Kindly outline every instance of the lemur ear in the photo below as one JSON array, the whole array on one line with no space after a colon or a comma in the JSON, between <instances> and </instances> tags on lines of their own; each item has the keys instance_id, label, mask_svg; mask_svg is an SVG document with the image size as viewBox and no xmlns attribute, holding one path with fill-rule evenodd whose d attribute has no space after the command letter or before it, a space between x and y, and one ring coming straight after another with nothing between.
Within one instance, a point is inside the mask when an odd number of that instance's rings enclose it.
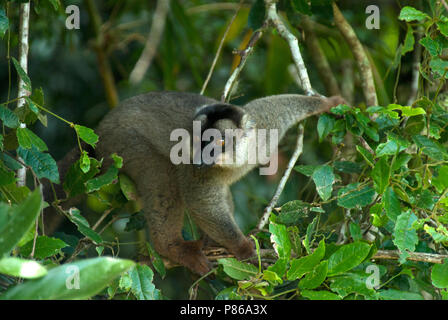
<instances>
[{"instance_id":1,"label":"lemur ear","mask_svg":"<svg viewBox=\"0 0 448 320\"><path fill-rule=\"evenodd\" d=\"M234 122L237 127L243 129L248 129L252 125L248 115L246 113L243 108L234 105L222 103L216 103L218 104L207 105L199 108L196 112L193 121L201 121L201 127L204 129L210 128L216 121L223 119L228 119Z\"/></svg>"}]
</instances>

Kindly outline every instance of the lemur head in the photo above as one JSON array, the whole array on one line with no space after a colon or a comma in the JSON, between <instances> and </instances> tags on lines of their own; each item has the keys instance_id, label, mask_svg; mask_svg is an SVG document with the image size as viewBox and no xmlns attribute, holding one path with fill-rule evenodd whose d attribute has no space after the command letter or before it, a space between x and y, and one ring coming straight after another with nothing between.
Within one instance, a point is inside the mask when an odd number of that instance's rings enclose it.
<instances>
[{"instance_id":1,"label":"lemur head","mask_svg":"<svg viewBox=\"0 0 448 320\"><path fill-rule=\"evenodd\" d=\"M221 103L199 107L195 114L193 121L199 121L201 126L200 137L194 135L193 139L200 142L202 158L199 167L209 166L232 167L238 167L243 165L247 162L248 148L250 141L250 131L255 128L255 123L250 118L243 108L234 105Z\"/></svg>"}]
</instances>

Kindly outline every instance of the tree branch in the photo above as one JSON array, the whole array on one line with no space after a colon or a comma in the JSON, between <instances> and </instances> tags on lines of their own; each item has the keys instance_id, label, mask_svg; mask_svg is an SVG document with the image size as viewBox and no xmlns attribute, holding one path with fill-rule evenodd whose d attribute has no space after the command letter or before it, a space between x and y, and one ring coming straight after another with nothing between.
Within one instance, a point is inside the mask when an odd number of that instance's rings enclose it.
<instances>
[{"instance_id":1,"label":"tree branch","mask_svg":"<svg viewBox=\"0 0 448 320\"><path fill-rule=\"evenodd\" d=\"M407 260L414 261L425 262L437 264L442 264L444 259L448 259L448 255L435 254L427 253L413 252L409 252L409 257L407 257ZM400 256L400 252L397 250L378 250L374 256L370 259L387 259L398 260Z\"/></svg>"},{"instance_id":2,"label":"tree branch","mask_svg":"<svg viewBox=\"0 0 448 320\"><path fill-rule=\"evenodd\" d=\"M330 96L337 95L341 95L339 87L335 77L331 69L327 59L320 45L317 37L313 29L313 26L309 17L305 15L301 15L301 26L305 33L305 41L307 49L310 51L310 55L314 63L328 95Z\"/></svg>"},{"instance_id":3,"label":"tree branch","mask_svg":"<svg viewBox=\"0 0 448 320\"><path fill-rule=\"evenodd\" d=\"M362 45L356 35L353 29L344 17L335 2L333 2L333 6L334 20L337 27L345 39L352 51L359 69L362 81L362 86L367 105L370 106L379 104L378 103L372 69L367 56Z\"/></svg>"},{"instance_id":4,"label":"tree branch","mask_svg":"<svg viewBox=\"0 0 448 320\"><path fill-rule=\"evenodd\" d=\"M284 24L277 13L276 2L275 0L265 0L266 9L267 15L267 21L275 27L281 36L287 41L290 48L293 60L298 72L298 76L299 76L302 87L306 95L314 95L315 93L312 88L306 68L300 52L297 38L292 34Z\"/></svg>"},{"instance_id":5,"label":"tree branch","mask_svg":"<svg viewBox=\"0 0 448 320\"><path fill-rule=\"evenodd\" d=\"M19 38L19 57L18 61L23 70L28 74L28 61L29 39L29 29L30 7L30 2L20 3L20 15ZM26 167L22 166L17 173L17 182L18 186L24 186L26 183ZM24 88L25 84L21 77L18 77L18 97L29 96L31 93ZM25 104L25 99L20 97L17 101L17 108L22 108ZM25 128L27 124L23 123L19 123L21 128Z\"/></svg>"},{"instance_id":6,"label":"tree branch","mask_svg":"<svg viewBox=\"0 0 448 320\"><path fill-rule=\"evenodd\" d=\"M271 212L275 205L276 205L294 166L297 161L303 150L303 141L304 129L303 124L299 124L299 131L295 150L289 162L285 172L281 179L279 184L274 195L269 204L265 209L263 214L257 226L257 230L262 230L267 223Z\"/></svg>"},{"instance_id":7,"label":"tree branch","mask_svg":"<svg viewBox=\"0 0 448 320\"><path fill-rule=\"evenodd\" d=\"M146 72L150 66L160 41L165 26L166 18L167 14L169 10L170 2L169 0L158 0L156 8L154 14L150 32L147 39L144 49L142 53L130 74L129 80L133 84L139 83L143 78Z\"/></svg>"},{"instance_id":8,"label":"tree branch","mask_svg":"<svg viewBox=\"0 0 448 320\"><path fill-rule=\"evenodd\" d=\"M94 31L95 39L94 47L97 57L99 71L103 84L105 92L107 102L111 108L115 107L119 101L114 79L110 64L105 51L104 44L104 39L101 30L102 21L95 4L93 0L84 0L86 5L90 20Z\"/></svg>"},{"instance_id":9,"label":"tree branch","mask_svg":"<svg viewBox=\"0 0 448 320\"><path fill-rule=\"evenodd\" d=\"M239 12L241 8L242 2L243 1L240 1L240 5L238 6L227 27L221 40L215 56L210 69L209 72L200 92L201 95L203 95L208 84L210 80L220 54L226 38L227 38L228 33Z\"/></svg>"},{"instance_id":10,"label":"tree branch","mask_svg":"<svg viewBox=\"0 0 448 320\"><path fill-rule=\"evenodd\" d=\"M233 71L231 75L227 81L225 85L223 95L222 93L221 101L228 101L230 93L238 77L244 66L249 55L251 54L256 43L261 37L265 28L263 28L253 33L245 49L237 52L240 56L240 61L237 67Z\"/></svg>"}]
</instances>

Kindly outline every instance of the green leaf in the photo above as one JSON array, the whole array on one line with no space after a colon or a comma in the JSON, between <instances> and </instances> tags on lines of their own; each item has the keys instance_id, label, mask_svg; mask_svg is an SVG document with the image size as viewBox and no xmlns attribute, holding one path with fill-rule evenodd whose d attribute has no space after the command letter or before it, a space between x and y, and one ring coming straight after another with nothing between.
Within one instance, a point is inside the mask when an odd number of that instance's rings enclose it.
<instances>
[{"instance_id":1,"label":"green leaf","mask_svg":"<svg viewBox=\"0 0 448 320\"><path fill-rule=\"evenodd\" d=\"M152 270L148 266L144 265L137 265L133 267L128 271L132 282L131 290L135 297L139 300L161 300L161 295L159 290L154 287L156 286L152 283L154 274Z\"/></svg>"},{"instance_id":2,"label":"green leaf","mask_svg":"<svg viewBox=\"0 0 448 320\"><path fill-rule=\"evenodd\" d=\"M372 167L374 166L374 159L372 154L366 149L358 145L356 147L357 150L362 156L365 160L368 165Z\"/></svg>"},{"instance_id":3,"label":"green leaf","mask_svg":"<svg viewBox=\"0 0 448 320\"><path fill-rule=\"evenodd\" d=\"M448 188L448 166L444 165L439 168L437 173L439 174L431 180L432 183L435 187L438 192L441 193L447 188Z\"/></svg>"},{"instance_id":4,"label":"green leaf","mask_svg":"<svg viewBox=\"0 0 448 320\"><path fill-rule=\"evenodd\" d=\"M335 123L335 119L329 115L327 114L322 114L319 118L317 126L317 129L319 137L319 142L322 142L324 138L326 138L331 131L333 130Z\"/></svg>"},{"instance_id":5,"label":"green leaf","mask_svg":"<svg viewBox=\"0 0 448 320\"><path fill-rule=\"evenodd\" d=\"M330 109L330 111L334 114L339 115L343 115L348 112L351 111L351 108L348 106L344 104L340 104L342 105L339 105Z\"/></svg>"},{"instance_id":6,"label":"green leaf","mask_svg":"<svg viewBox=\"0 0 448 320\"><path fill-rule=\"evenodd\" d=\"M391 289L386 289L388 290L383 290L379 291L379 295L380 299L385 300L424 300L423 296L419 293L409 292L401 290Z\"/></svg>"},{"instance_id":7,"label":"green leaf","mask_svg":"<svg viewBox=\"0 0 448 320\"><path fill-rule=\"evenodd\" d=\"M432 268L431 275L431 279L434 286L438 288L448 288L448 259L445 259L443 263L444 264L435 264Z\"/></svg>"},{"instance_id":8,"label":"green leaf","mask_svg":"<svg viewBox=\"0 0 448 320\"><path fill-rule=\"evenodd\" d=\"M331 292L327 291L316 291L308 290L304 290L300 292L302 296L311 300L341 300L341 297Z\"/></svg>"},{"instance_id":9,"label":"green leaf","mask_svg":"<svg viewBox=\"0 0 448 320\"><path fill-rule=\"evenodd\" d=\"M337 202L339 206L350 209L357 207L363 207L369 205L374 200L375 192L373 188L369 186L365 186L362 188L360 188L360 183L352 183L343 188L340 189L338 193L338 198Z\"/></svg>"},{"instance_id":10,"label":"green leaf","mask_svg":"<svg viewBox=\"0 0 448 320\"><path fill-rule=\"evenodd\" d=\"M55 183L59 184L59 173L56 161L52 158L50 154L41 152L33 145L31 149L25 149L19 146L17 150L17 154L22 158L24 163L30 167L31 167L34 172L38 178L46 178Z\"/></svg>"},{"instance_id":11,"label":"green leaf","mask_svg":"<svg viewBox=\"0 0 448 320\"><path fill-rule=\"evenodd\" d=\"M316 186L316 189L319 195L324 201L328 200L331 196L333 188L333 184L335 180L335 177L333 172L333 168L327 165L321 166L314 171L312 175L312 178Z\"/></svg>"},{"instance_id":12,"label":"green leaf","mask_svg":"<svg viewBox=\"0 0 448 320\"><path fill-rule=\"evenodd\" d=\"M41 260L52 256L60 252L60 250L69 245L63 241L59 239L45 236L37 236L36 243L34 255L35 258ZM34 239L33 239L20 248L20 254L26 257L30 256L33 247Z\"/></svg>"},{"instance_id":13,"label":"green leaf","mask_svg":"<svg viewBox=\"0 0 448 320\"><path fill-rule=\"evenodd\" d=\"M401 20L407 21L411 21L415 20L420 21L430 17L428 15L414 8L409 6L404 6L401 11L398 19Z\"/></svg>"},{"instance_id":14,"label":"green leaf","mask_svg":"<svg viewBox=\"0 0 448 320\"><path fill-rule=\"evenodd\" d=\"M289 281L295 280L301 277L305 274L312 271L319 263L325 255L325 244L324 240L321 240L317 249L311 254L307 256L296 259L291 260L291 266L287 273L287 277Z\"/></svg>"},{"instance_id":15,"label":"green leaf","mask_svg":"<svg viewBox=\"0 0 448 320\"><path fill-rule=\"evenodd\" d=\"M448 242L448 230L442 225L441 225L436 229L426 224L423 227L426 233L427 232L433 238L434 242L439 243L444 242Z\"/></svg>"},{"instance_id":16,"label":"green leaf","mask_svg":"<svg viewBox=\"0 0 448 320\"><path fill-rule=\"evenodd\" d=\"M442 52L439 42L436 41L427 36L426 36L419 41L421 45L423 45L427 51L432 55L430 56L436 56Z\"/></svg>"},{"instance_id":17,"label":"green leaf","mask_svg":"<svg viewBox=\"0 0 448 320\"><path fill-rule=\"evenodd\" d=\"M89 298L102 291L111 281L130 268L135 264L133 261L106 257L97 257L99 258L88 259L62 265L54 268L48 271L47 275L38 279L28 281L20 285L13 287L0 296L0 300L56 300L85 299Z\"/></svg>"},{"instance_id":18,"label":"green leaf","mask_svg":"<svg viewBox=\"0 0 448 320\"><path fill-rule=\"evenodd\" d=\"M60 5L60 4L59 0L50 0L51 4L52 4L55 11L57 11L59 9Z\"/></svg>"},{"instance_id":19,"label":"green leaf","mask_svg":"<svg viewBox=\"0 0 448 320\"><path fill-rule=\"evenodd\" d=\"M357 223L351 222L350 222L349 226L350 234L354 242L362 240L362 231L360 227Z\"/></svg>"},{"instance_id":20,"label":"green leaf","mask_svg":"<svg viewBox=\"0 0 448 320\"><path fill-rule=\"evenodd\" d=\"M18 116L13 112L9 109L5 107L2 105L0 105L0 118L5 126L6 126L10 128L16 128L19 126L20 122Z\"/></svg>"},{"instance_id":21,"label":"green leaf","mask_svg":"<svg viewBox=\"0 0 448 320\"><path fill-rule=\"evenodd\" d=\"M335 252L330 256L328 266L328 275L332 276L343 273L350 270L360 264L368 255L372 246L364 242L354 242L341 247Z\"/></svg>"},{"instance_id":22,"label":"green leaf","mask_svg":"<svg viewBox=\"0 0 448 320\"><path fill-rule=\"evenodd\" d=\"M85 151L83 151L80 158L79 162L79 166L83 173L86 174L90 171L90 159L87 152Z\"/></svg>"},{"instance_id":23,"label":"green leaf","mask_svg":"<svg viewBox=\"0 0 448 320\"><path fill-rule=\"evenodd\" d=\"M225 273L232 278L238 280L248 280L252 277L256 276L258 273L258 269L254 265L238 261L234 258L224 258L222 259L218 259L218 264L222 265Z\"/></svg>"},{"instance_id":24,"label":"green leaf","mask_svg":"<svg viewBox=\"0 0 448 320\"><path fill-rule=\"evenodd\" d=\"M46 151L49 149L48 148L44 141L40 139L37 135L27 128L17 128L17 136L18 142L20 146L26 149L31 149L32 146L35 146L38 151Z\"/></svg>"},{"instance_id":25,"label":"green leaf","mask_svg":"<svg viewBox=\"0 0 448 320\"><path fill-rule=\"evenodd\" d=\"M387 142L379 144L376 149L375 152L378 157L381 157L385 155L394 155L403 149L395 140L388 140Z\"/></svg>"},{"instance_id":26,"label":"green leaf","mask_svg":"<svg viewBox=\"0 0 448 320\"><path fill-rule=\"evenodd\" d=\"M448 21L446 21L440 20L436 22L437 26L439 30L442 34L443 36L448 37Z\"/></svg>"},{"instance_id":27,"label":"green leaf","mask_svg":"<svg viewBox=\"0 0 448 320\"><path fill-rule=\"evenodd\" d=\"M20 78L21 78L25 85L25 89L30 92L32 91L31 86L31 81L28 75L27 74L20 65L18 61L13 57L12 56L12 60L15 68Z\"/></svg>"},{"instance_id":28,"label":"green leaf","mask_svg":"<svg viewBox=\"0 0 448 320\"><path fill-rule=\"evenodd\" d=\"M436 58L432 58L429 63L429 65L433 71L440 75L441 76L445 76L443 77L448 78L448 72L446 71L448 68L448 61L442 60L441 58L437 57Z\"/></svg>"},{"instance_id":29,"label":"green leaf","mask_svg":"<svg viewBox=\"0 0 448 320\"><path fill-rule=\"evenodd\" d=\"M126 175L120 172L119 177L120 188L127 200L132 201L136 201L139 199L137 190L135 185L133 181Z\"/></svg>"},{"instance_id":30,"label":"green leaf","mask_svg":"<svg viewBox=\"0 0 448 320\"><path fill-rule=\"evenodd\" d=\"M389 218L390 220L395 222L397 218L401 213L401 209L400 202L394 191L392 187L388 186L383 196L382 200L386 214Z\"/></svg>"},{"instance_id":31,"label":"green leaf","mask_svg":"<svg viewBox=\"0 0 448 320\"><path fill-rule=\"evenodd\" d=\"M8 17L7 17L4 9L0 9L0 38L3 38L6 32L9 28L9 21Z\"/></svg>"},{"instance_id":32,"label":"green leaf","mask_svg":"<svg viewBox=\"0 0 448 320\"><path fill-rule=\"evenodd\" d=\"M332 279L332 282L330 286L331 290L338 293L340 296L344 297L352 293L359 294L371 299L378 299L378 294L373 289L369 289L366 284L367 282L367 275L360 275L356 273L348 273L348 274L336 277L337 278Z\"/></svg>"},{"instance_id":33,"label":"green leaf","mask_svg":"<svg viewBox=\"0 0 448 320\"><path fill-rule=\"evenodd\" d=\"M0 186L5 186L15 182L15 174L14 172L9 170L2 164L0 164Z\"/></svg>"},{"instance_id":34,"label":"green leaf","mask_svg":"<svg viewBox=\"0 0 448 320\"><path fill-rule=\"evenodd\" d=\"M149 242L146 242L146 244L148 251L150 257L153 258L152 263L154 267L161 277L162 279L165 277L166 273L166 271L164 263L161 257L160 256L154 249Z\"/></svg>"},{"instance_id":35,"label":"green leaf","mask_svg":"<svg viewBox=\"0 0 448 320\"><path fill-rule=\"evenodd\" d=\"M311 177L314 172L318 167L319 166L311 165L297 165L299 166L295 166L294 169L295 170L302 174L306 176Z\"/></svg>"},{"instance_id":36,"label":"green leaf","mask_svg":"<svg viewBox=\"0 0 448 320\"><path fill-rule=\"evenodd\" d=\"M265 5L263 0L255 0L255 1L250 10L248 18L248 26L254 30L258 29L263 25L266 13L265 10Z\"/></svg>"},{"instance_id":37,"label":"green leaf","mask_svg":"<svg viewBox=\"0 0 448 320\"><path fill-rule=\"evenodd\" d=\"M108 185L114 182L118 177L118 170L115 166L111 166L106 173L90 180L86 182L87 192L91 192L99 190L102 186Z\"/></svg>"},{"instance_id":38,"label":"green leaf","mask_svg":"<svg viewBox=\"0 0 448 320\"><path fill-rule=\"evenodd\" d=\"M389 183L390 173L390 166L387 160L387 156L384 156L379 159L376 163L373 169L371 174L377 193L382 194L383 194Z\"/></svg>"},{"instance_id":39,"label":"green leaf","mask_svg":"<svg viewBox=\"0 0 448 320\"><path fill-rule=\"evenodd\" d=\"M80 160L74 163L69 169L65 177L63 187L70 197L73 197L77 195L85 193L87 190L85 183L86 182L94 177L99 171L100 162L93 158L90 158L90 164L89 171L85 174L81 169L80 164Z\"/></svg>"},{"instance_id":40,"label":"green leaf","mask_svg":"<svg viewBox=\"0 0 448 320\"><path fill-rule=\"evenodd\" d=\"M40 212L42 204L42 197L39 190L35 189L20 205L10 207L8 206L0 206L0 221L2 222L0 225L0 258L7 254L12 250L22 237L32 226Z\"/></svg>"},{"instance_id":41,"label":"green leaf","mask_svg":"<svg viewBox=\"0 0 448 320\"><path fill-rule=\"evenodd\" d=\"M69 211L69 219L78 227L78 231L98 244L102 243L103 241L101 237L97 232L90 228L90 226L88 222L81 214L79 210L75 208L71 208Z\"/></svg>"},{"instance_id":42,"label":"green leaf","mask_svg":"<svg viewBox=\"0 0 448 320\"><path fill-rule=\"evenodd\" d=\"M362 171L362 166L359 164L354 162L348 161L335 161L334 164L334 169L338 171L351 174L352 173L361 173Z\"/></svg>"},{"instance_id":43,"label":"green leaf","mask_svg":"<svg viewBox=\"0 0 448 320\"><path fill-rule=\"evenodd\" d=\"M430 139L424 136L420 135L416 135L412 137L414 138L413 139L416 144L421 150L423 153L436 160L442 161L448 158L448 151L441 145L437 142Z\"/></svg>"},{"instance_id":44,"label":"green leaf","mask_svg":"<svg viewBox=\"0 0 448 320\"><path fill-rule=\"evenodd\" d=\"M75 125L75 129L80 139L92 146L94 149L95 147L95 145L98 141L98 135L95 134L94 130L91 129L87 127L79 125Z\"/></svg>"},{"instance_id":45,"label":"green leaf","mask_svg":"<svg viewBox=\"0 0 448 320\"><path fill-rule=\"evenodd\" d=\"M32 279L41 277L47 274L47 269L38 263L37 261L27 260L15 257L8 257L6 258L0 259L0 274L4 274L9 275L14 277L18 277L28 279Z\"/></svg>"},{"instance_id":46,"label":"green leaf","mask_svg":"<svg viewBox=\"0 0 448 320\"><path fill-rule=\"evenodd\" d=\"M270 238L274 248L279 258L289 259L291 255L291 248L292 248L288 233L285 225L275 223L271 222L269 225L269 231L271 234Z\"/></svg>"},{"instance_id":47,"label":"green leaf","mask_svg":"<svg viewBox=\"0 0 448 320\"><path fill-rule=\"evenodd\" d=\"M326 278L328 269L328 261L324 260L309 273L305 275L305 277L301 280L300 281L298 285L299 289L313 289L319 287L323 282Z\"/></svg>"},{"instance_id":48,"label":"green leaf","mask_svg":"<svg viewBox=\"0 0 448 320\"><path fill-rule=\"evenodd\" d=\"M401 252L400 259L400 263L404 263L408 255L407 252L408 251L414 252L418 241L418 236L416 230L412 228L413 223L417 220L417 218L414 213L410 210L402 213L397 218L393 235L393 242Z\"/></svg>"},{"instance_id":49,"label":"green leaf","mask_svg":"<svg viewBox=\"0 0 448 320\"><path fill-rule=\"evenodd\" d=\"M404 42L404 43L401 50L401 55L405 55L408 51L409 52L413 51L414 47L415 39L414 40L413 30L412 28L408 23L406 36Z\"/></svg>"}]
</instances>

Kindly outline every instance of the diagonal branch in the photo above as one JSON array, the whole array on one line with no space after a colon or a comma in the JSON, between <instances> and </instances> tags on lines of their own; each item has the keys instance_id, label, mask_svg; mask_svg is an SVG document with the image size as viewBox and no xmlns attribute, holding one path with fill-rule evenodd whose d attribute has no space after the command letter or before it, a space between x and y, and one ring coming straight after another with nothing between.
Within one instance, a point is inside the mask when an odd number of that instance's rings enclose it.
<instances>
[{"instance_id":1,"label":"diagonal branch","mask_svg":"<svg viewBox=\"0 0 448 320\"><path fill-rule=\"evenodd\" d=\"M150 32L147 39L144 49L142 53L130 74L129 80L133 84L139 83L143 78L146 72L150 66L160 41L165 26L166 18L167 14L169 10L170 0L158 0L156 8L154 14Z\"/></svg>"},{"instance_id":2,"label":"diagonal branch","mask_svg":"<svg viewBox=\"0 0 448 320\"><path fill-rule=\"evenodd\" d=\"M372 69L369 60L363 47L356 35L353 29L344 17L336 4L333 1L333 6L334 20L337 27L345 39L352 51L359 69L361 77L362 86L367 105L370 106L379 104L378 103Z\"/></svg>"},{"instance_id":3,"label":"diagonal branch","mask_svg":"<svg viewBox=\"0 0 448 320\"><path fill-rule=\"evenodd\" d=\"M314 95L315 93L312 88L306 68L303 59L301 55L300 50L297 39L292 33L284 24L277 12L276 4L276 0L265 0L267 16L267 21L276 28L281 37L282 37L287 41L290 48L293 60L297 70L300 81L302 85L302 89L305 91L306 95Z\"/></svg>"}]
</instances>

